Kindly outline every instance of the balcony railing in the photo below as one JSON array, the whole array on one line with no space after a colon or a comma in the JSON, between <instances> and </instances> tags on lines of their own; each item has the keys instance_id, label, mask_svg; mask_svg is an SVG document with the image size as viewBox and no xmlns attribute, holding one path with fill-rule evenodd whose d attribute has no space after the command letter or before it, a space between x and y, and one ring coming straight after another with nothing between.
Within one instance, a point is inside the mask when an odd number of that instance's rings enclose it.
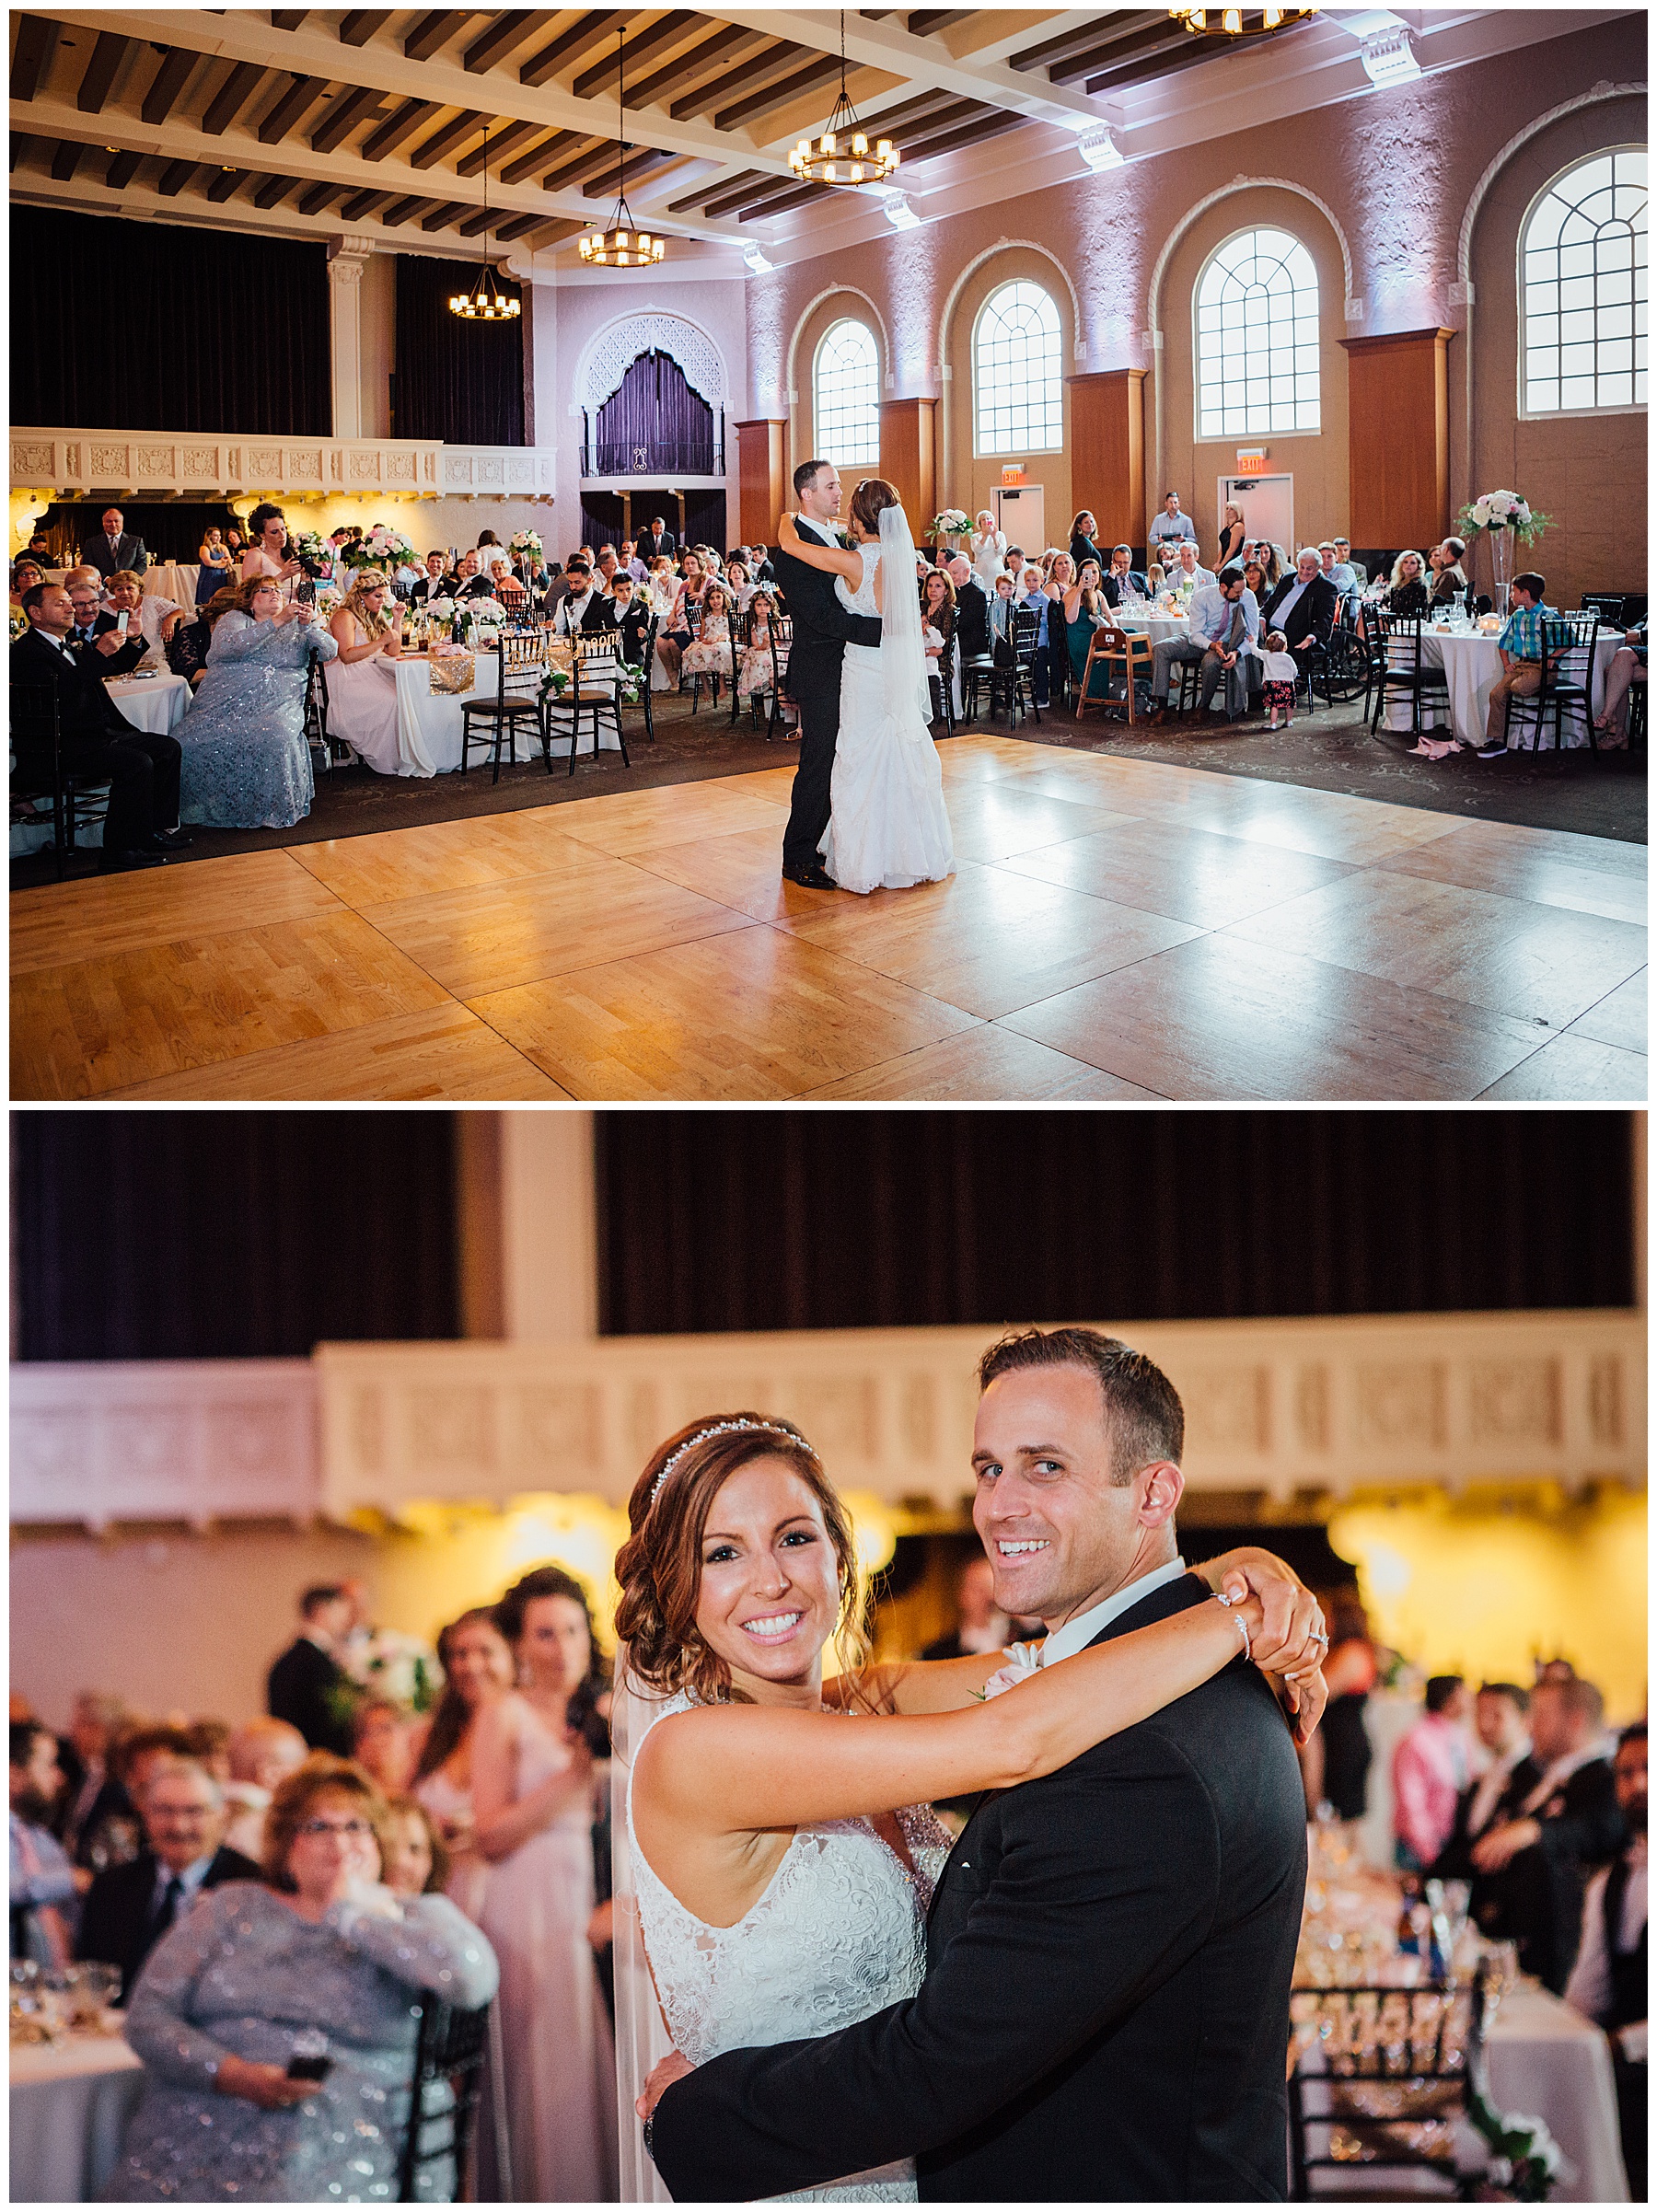
<instances>
[{"instance_id":1,"label":"balcony railing","mask_svg":"<svg viewBox=\"0 0 1657 2212\"><path fill-rule=\"evenodd\" d=\"M86 492L110 493L132 499L179 496L203 500L252 492L293 496L374 495L552 500L556 482L556 451L551 447L470 446L420 440L338 441L313 437L247 437L226 434L13 427L10 435L11 483L66 496Z\"/></svg>"},{"instance_id":2,"label":"balcony railing","mask_svg":"<svg viewBox=\"0 0 1657 2212\"><path fill-rule=\"evenodd\" d=\"M587 479L641 479L658 483L681 477L723 477L726 469L723 443L715 437L694 441L660 441L646 445L590 438L584 446L582 473Z\"/></svg>"}]
</instances>

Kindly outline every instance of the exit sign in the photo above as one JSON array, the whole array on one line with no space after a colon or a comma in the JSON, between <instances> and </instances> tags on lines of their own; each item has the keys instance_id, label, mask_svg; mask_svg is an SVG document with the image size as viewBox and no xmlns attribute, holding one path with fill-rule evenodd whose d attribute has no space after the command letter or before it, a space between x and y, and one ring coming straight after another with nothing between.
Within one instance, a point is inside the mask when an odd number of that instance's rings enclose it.
<instances>
[{"instance_id":1,"label":"exit sign","mask_svg":"<svg viewBox=\"0 0 1657 2212\"><path fill-rule=\"evenodd\" d=\"M1269 449L1265 447L1236 449L1236 460L1238 474L1258 473L1263 469L1268 457Z\"/></svg>"},{"instance_id":2,"label":"exit sign","mask_svg":"<svg viewBox=\"0 0 1657 2212\"><path fill-rule=\"evenodd\" d=\"M1001 481L1003 487L1022 487L1026 481L1025 472L1023 464L1010 464L1002 466L1001 472Z\"/></svg>"}]
</instances>

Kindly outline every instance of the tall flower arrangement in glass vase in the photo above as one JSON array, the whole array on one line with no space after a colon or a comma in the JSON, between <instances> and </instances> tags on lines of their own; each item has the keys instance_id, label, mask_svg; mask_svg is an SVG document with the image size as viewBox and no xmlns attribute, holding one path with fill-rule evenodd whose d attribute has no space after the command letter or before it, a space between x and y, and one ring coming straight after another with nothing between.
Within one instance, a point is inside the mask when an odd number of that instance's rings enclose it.
<instances>
[{"instance_id":1,"label":"tall flower arrangement in glass vase","mask_svg":"<svg viewBox=\"0 0 1657 2212\"><path fill-rule=\"evenodd\" d=\"M385 525L376 525L360 539L349 542L342 550L341 558L346 566L353 570L374 568L391 575L400 564L414 563L414 548L409 538Z\"/></svg>"},{"instance_id":2,"label":"tall flower arrangement in glass vase","mask_svg":"<svg viewBox=\"0 0 1657 2212\"><path fill-rule=\"evenodd\" d=\"M1505 489L1481 494L1457 516L1457 532L1471 545L1481 537L1488 540L1491 554L1497 611L1505 612L1509 589L1515 569L1514 544L1529 545L1547 527L1551 517L1534 509L1520 494Z\"/></svg>"}]
</instances>

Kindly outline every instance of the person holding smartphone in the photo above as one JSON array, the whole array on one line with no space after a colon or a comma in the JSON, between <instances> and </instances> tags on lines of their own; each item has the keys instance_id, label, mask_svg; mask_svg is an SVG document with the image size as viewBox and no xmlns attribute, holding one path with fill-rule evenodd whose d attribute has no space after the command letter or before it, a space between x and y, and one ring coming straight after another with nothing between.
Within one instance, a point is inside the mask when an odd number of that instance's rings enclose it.
<instances>
[{"instance_id":1,"label":"person holding smartphone","mask_svg":"<svg viewBox=\"0 0 1657 2212\"><path fill-rule=\"evenodd\" d=\"M369 2201L395 2196L418 2021L411 2004L423 1989L469 2009L491 2002L499 1973L492 1946L444 1895L395 1896L381 1879L389 1812L373 1779L353 1763L317 1753L276 1788L267 1817L263 1881L224 1883L174 1925L150 1955L130 2000L125 2036L145 2067L146 2083L105 2197L114 2201Z\"/></svg>"}]
</instances>

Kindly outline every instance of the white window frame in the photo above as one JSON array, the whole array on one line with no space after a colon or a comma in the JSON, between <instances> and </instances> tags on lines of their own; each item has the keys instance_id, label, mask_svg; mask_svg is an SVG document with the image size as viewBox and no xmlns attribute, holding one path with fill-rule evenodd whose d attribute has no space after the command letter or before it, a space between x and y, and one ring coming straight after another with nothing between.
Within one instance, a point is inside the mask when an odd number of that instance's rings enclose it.
<instances>
[{"instance_id":1,"label":"white window frame","mask_svg":"<svg viewBox=\"0 0 1657 2212\"><path fill-rule=\"evenodd\" d=\"M1232 439L1265 436L1317 436L1322 434L1322 286L1314 255L1304 240L1280 224L1260 220L1239 228L1217 243L1202 262L1190 295L1192 361L1193 435L1197 443L1224 443ZM1292 300L1288 319L1288 344L1273 346L1270 332L1282 327L1283 318L1269 312L1274 294L1268 288L1266 422L1241 422L1213 429L1204 428L1204 368L1203 290L1212 270L1241 241L1253 239L1264 234L1286 239L1304 259L1310 272L1313 300L1310 340L1296 327L1306 319L1304 307L1297 313ZM1288 374L1294 385L1292 426L1270 420L1276 405L1270 360L1273 352L1289 354L1288 365L1274 374ZM1315 380L1312 423L1303 422L1302 378L1310 374ZM1224 416L1226 378L1212 379L1222 391L1221 412ZM1209 303L1223 315L1227 303L1218 300ZM1251 406L1245 379L1244 411ZM1236 339L1241 346L1244 325L1239 320ZM1309 366L1302 358L1308 350L1313 356ZM1297 296L1303 287L1291 286ZM1223 322L1217 335L1224 338Z\"/></svg>"},{"instance_id":2,"label":"white window frame","mask_svg":"<svg viewBox=\"0 0 1657 2212\"><path fill-rule=\"evenodd\" d=\"M822 334L813 353L811 391L812 404L813 452L840 468L879 468L879 411L881 383L879 343L873 330L854 315L837 316ZM825 429L825 409L822 382L825 356L831 342L846 330L856 331L867 342L869 352L867 399L867 443L873 447L868 453L839 452ZM833 410L842 422L863 414L864 403L861 396L849 405L837 398ZM831 368L830 374L843 375L843 368Z\"/></svg>"},{"instance_id":3,"label":"white window frame","mask_svg":"<svg viewBox=\"0 0 1657 2212\"><path fill-rule=\"evenodd\" d=\"M1063 362L1063 321L1056 297L1042 282L1031 276L1007 277L992 286L974 318L970 342L973 453L975 457L1017 458L1033 453L1061 452L1065 438ZM1038 295L1052 319L1051 332L1044 331L1043 356L1050 360L1050 372L1042 375L1043 394L1037 407L1019 406L996 410L1015 418L1023 413L1027 432L1032 415L1039 420L1039 434L1017 439L1018 423L1014 419L1006 443L986 443L983 349L987 318L1005 295L1020 288ZM1015 372L1008 365L1009 389ZM991 345L1005 342L991 337Z\"/></svg>"},{"instance_id":4,"label":"white window frame","mask_svg":"<svg viewBox=\"0 0 1657 2212\"><path fill-rule=\"evenodd\" d=\"M1530 307L1528 295L1527 259L1529 232L1544 202L1568 179L1593 161L1631 155L1648 156L1647 145L1634 141L1586 153L1552 176L1533 197L1519 226L1515 241L1516 331L1515 367L1517 412L1520 420L1537 423L1647 413L1648 402L1639 400L1583 407L1534 409L1530 404L1528 370ZM1633 318L1636 352L1646 332L1640 329L1641 301L1637 303ZM1636 376L1642 373L1638 367L1631 374Z\"/></svg>"}]
</instances>

